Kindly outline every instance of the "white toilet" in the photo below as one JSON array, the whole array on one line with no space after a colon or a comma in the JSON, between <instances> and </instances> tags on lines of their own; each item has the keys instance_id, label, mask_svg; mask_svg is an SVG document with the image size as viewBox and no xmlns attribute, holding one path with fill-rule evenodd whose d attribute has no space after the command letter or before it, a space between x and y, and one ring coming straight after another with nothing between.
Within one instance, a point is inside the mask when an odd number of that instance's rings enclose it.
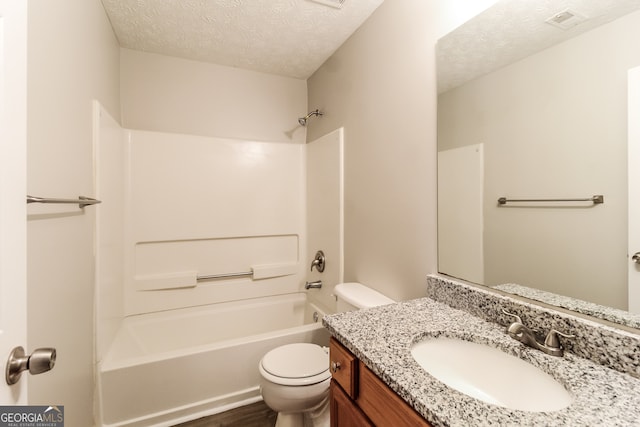
<instances>
[{"instance_id":1,"label":"white toilet","mask_svg":"<svg viewBox=\"0 0 640 427\"><path fill-rule=\"evenodd\" d=\"M259 369L261 376L261 394L266 404L278 414L276 427L329 427L329 386L331 379L328 348L308 343L297 343L280 346L266 353L260 362ZM343 283L337 285L334 290L337 301L338 312L349 311L394 303L394 301L378 292L359 283Z\"/></svg>"}]
</instances>

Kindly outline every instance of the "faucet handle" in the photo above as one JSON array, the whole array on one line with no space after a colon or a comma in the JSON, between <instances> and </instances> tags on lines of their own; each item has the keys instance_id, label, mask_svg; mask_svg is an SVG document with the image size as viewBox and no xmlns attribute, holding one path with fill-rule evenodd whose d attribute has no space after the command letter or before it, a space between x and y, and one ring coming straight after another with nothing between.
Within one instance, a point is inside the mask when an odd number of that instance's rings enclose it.
<instances>
[{"instance_id":1,"label":"faucet handle","mask_svg":"<svg viewBox=\"0 0 640 427\"><path fill-rule=\"evenodd\" d=\"M517 321L517 322L521 324L523 323L521 317L513 313L507 312L506 310L502 309L500 310L506 315L514 317Z\"/></svg>"},{"instance_id":2,"label":"faucet handle","mask_svg":"<svg viewBox=\"0 0 640 427\"><path fill-rule=\"evenodd\" d=\"M324 271L325 267L325 257L324 252L320 250L316 252L314 259L311 264L310 271L313 271L314 266L316 268L318 272L322 273Z\"/></svg>"},{"instance_id":3,"label":"faucet handle","mask_svg":"<svg viewBox=\"0 0 640 427\"><path fill-rule=\"evenodd\" d=\"M567 334L561 332L554 329L551 329L547 335L545 339L544 345L549 348L560 349L561 345L558 336L559 335L565 338L575 338L575 335Z\"/></svg>"}]
</instances>

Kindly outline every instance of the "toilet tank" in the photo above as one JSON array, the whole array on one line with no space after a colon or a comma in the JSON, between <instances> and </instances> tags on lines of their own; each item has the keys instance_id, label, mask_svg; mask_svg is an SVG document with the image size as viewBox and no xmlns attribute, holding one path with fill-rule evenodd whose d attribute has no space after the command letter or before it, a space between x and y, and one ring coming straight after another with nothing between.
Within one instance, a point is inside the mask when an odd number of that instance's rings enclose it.
<instances>
[{"instance_id":1,"label":"toilet tank","mask_svg":"<svg viewBox=\"0 0 640 427\"><path fill-rule=\"evenodd\" d=\"M374 307L393 303L396 302L375 290L356 282L350 283L341 283L335 286L334 293L337 299L337 311L340 312L352 311L364 308Z\"/></svg>"}]
</instances>

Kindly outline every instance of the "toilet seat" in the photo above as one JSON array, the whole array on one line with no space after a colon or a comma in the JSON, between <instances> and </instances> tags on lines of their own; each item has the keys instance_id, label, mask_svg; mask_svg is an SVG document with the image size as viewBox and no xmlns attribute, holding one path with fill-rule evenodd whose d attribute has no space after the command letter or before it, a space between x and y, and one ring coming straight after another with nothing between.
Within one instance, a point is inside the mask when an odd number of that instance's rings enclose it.
<instances>
[{"instance_id":1,"label":"toilet seat","mask_svg":"<svg viewBox=\"0 0 640 427\"><path fill-rule=\"evenodd\" d=\"M270 351L263 357L259 366L261 374L267 380L277 384L295 386L301 386L319 383L330 378L328 349L319 346L315 344L303 343L297 343L281 346Z\"/></svg>"}]
</instances>

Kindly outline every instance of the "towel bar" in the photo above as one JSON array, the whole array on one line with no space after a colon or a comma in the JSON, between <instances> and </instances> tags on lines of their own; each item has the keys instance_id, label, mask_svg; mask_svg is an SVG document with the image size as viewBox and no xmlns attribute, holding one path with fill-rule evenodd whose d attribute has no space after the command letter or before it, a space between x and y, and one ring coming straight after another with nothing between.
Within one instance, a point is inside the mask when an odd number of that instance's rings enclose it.
<instances>
[{"instance_id":1,"label":"towel bar","mask_svg":"<svg viewBox=\"0 0 640 427\"><path fill-rule=\"evenodd\" d=\"M196 278L197 281L201 281L218 279L227 278L240 277L253 276L253 271L247 271L249 272L228 273L212 275L208 275L198 276Z\"/></svg>"},{"instance_id":2,"label":"towel bar","mask_svg":"<svg viewBox=\"0 0 640 427\"><path fill-rule=\"evenodd\" d=\"M560 199L507 199L506 197L502 197L498 199L499 205L504 205L508 202L591 202L594 204L604 204L604 195L594 195L593 197L589 198Z\"/></svg>"},{"instance_id":3,"label":"towel bar","mask_svg":"<svg viewBox=\"0 0 640 427\"><path fill-rule=\"evenodd\" d=\"M80 195L78 199L71 199L49 198L38 197L27 195L26 200L27 204L32 203L55 204L78 204L79 208L83 208L87 206L101 203L102 201Z\"/></svg>"}]
</instances>

